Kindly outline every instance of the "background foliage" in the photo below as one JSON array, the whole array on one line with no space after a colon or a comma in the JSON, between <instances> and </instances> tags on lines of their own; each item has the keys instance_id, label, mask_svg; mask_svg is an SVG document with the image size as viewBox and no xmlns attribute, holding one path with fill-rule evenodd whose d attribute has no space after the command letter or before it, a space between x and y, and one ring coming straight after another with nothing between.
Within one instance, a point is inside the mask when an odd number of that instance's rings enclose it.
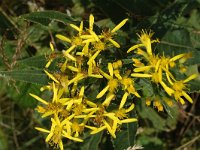
<instances>
[{"instance_id":1,"label":"background foliage","mask_svg":"<svg viewBox=\"0 0 200 150\"><path fill-rule=\"evenodd\" d=\"M43 70L47 60L49 51L49 41L56 42L59 49L63 46L54 37L55 33L70 32L68 23L75 22L88 18L89 14L93 13L98 26L112 26L118 23L125 18L129 17L129 22L123 29L127 40L119 39L122 45L128 45L123 48L126 49L131 45L129 44L136 42L136 33L143 29L152 29L155 33L155 37L159 38L161 42L157 47L160 53L164 52L170 55L177 54L184 52L193 52L192 58L187 62L190 68L187 74L198 73L200 61L200 0L165 0L161 1L157 0L148 0L144 1L138 0L93 0L92 2L88 0L59 0L55 1L51 0L35 0L31 1L21 0L5 0L0 2L0 75L1 79L0 84L0 149L4 150L11 149L23 150L28 149L51 149L44 142L44 136L33 129L35 125L41 125L45 124L45 120L41 120L38 115L34 110L37 102L27 94L31 91L39 95L39 87L47 83L48 79L44 73ZM200 147L200 134L199 130L200 126L200 105L199 100L200 78L199 78L190 84L191 92L194 103L181 106L177 105L165 112L159 113L152 108L148 107L148 109L142 101L137 101L137 110L139 120L138 125L131 124L124 127L125 132L119 132L116 140L110 140L110 136L105 133L101 133L94 136L86 135L86 142L81 144L67 143L65 149L82 149L86 150L107 149L113 149L122 150L134 144L142 145L145 150L181 149L198 150ZM152 93L151 88L149 88L146 94ZM134 133L137 129L136 139ZM140 85L146 85L145 81Z\"/></svg>"}]
</instances>

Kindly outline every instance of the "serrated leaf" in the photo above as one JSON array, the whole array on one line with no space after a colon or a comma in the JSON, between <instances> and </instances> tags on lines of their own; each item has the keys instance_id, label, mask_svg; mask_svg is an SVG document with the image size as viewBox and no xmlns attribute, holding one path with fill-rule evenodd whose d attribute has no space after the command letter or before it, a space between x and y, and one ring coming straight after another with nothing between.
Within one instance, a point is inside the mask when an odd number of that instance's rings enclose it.
<instances>
[{"instance_id":1,"label":"serrated leaf","mask_svg":"<svg viewBox=\"0 0 200 150\"><path fill-rule=\"evenodd\" d=\"M114 150L123 150L128 148L129 147L134 145L135 143L135 139L138 123L136 122L132 122L134 123L128 123L123 125L121 129L121 131L117 132L116 135L116 139L114 139L112 140L114 148L116 149ZM131 117L135 117L135 116L132 111L131 116Z\"/></svg>"},{"instance_id":2,"label":"serrated leaf","mask_svg":"<svg viewBox=\"0 0 200 150\"><path fill-rule=\"evenodd\" d=\"M21 16L19 17L29 21L40 24L44 26L48 26L53 20L56 21L60 22L64 24L68 23L72 23L75 21L72 18L63 13L56 11L45 11L41 12L35 12L27 14Z\"/></svg>"},{"instance_id":3,"label":"serrated leaf","mask_svg":"<svg viewBox=\"0 0 200 150\"><path fill-rule=\"evenodd\" d=\"M101 141L101 137L102 139L103 132L99 132L101 133L98 133L89 137L88 139L85 139L85 143L82 147L81 145L81 150L98 150L99 148L99 144Z\"/></svg>"},{"instance_id":4,"label":"serrated leaf","mask_svg":"<svg viewBox=\"0 0 200 150\"><path fill-rule=\"evenodd\" d=\"M17 81L21 81L29 83L44 85L48 83L48 79L46 75L43 71L44 70L14 70L12 71L0 71L0 77L8 78L9 79L13 79Z\"/></svg>"},{"instance_id":5,"label":"serrated leaf","mask_svg":"<svg viewBox=\"0 0 200 150\"><path fill-rule=\"evenodd\" d=\"M40 68L40 69L44 68L47 62L47 60L45 56L43 55L41 56L35 56L31 57L21 60L20 60L17 62L19 66L20 65L21 67L21 65L31 67Z\"/></svg>"}]
</instances>

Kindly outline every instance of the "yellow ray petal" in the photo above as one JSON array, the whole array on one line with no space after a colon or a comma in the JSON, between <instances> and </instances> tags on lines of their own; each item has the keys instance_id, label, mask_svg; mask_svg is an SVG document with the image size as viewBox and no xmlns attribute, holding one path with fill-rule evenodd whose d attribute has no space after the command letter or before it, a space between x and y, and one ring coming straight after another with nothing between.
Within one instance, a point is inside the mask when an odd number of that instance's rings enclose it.
<instances>
[{"instance_id":1,"label":"yellow ray petal","mask_svg":"<svg viewBox=\"0 0 200 150\"><path fill-rule=\"evenodd\" d=\"M117 42L110 38L109 40L115 47L120 48L120 46Z\"/></svg>"},{"instance_id":2,"label":"yellow ray petal","mask_svg":"<svg viewBox=\"0 0 200 150\"><path fill-rule=\"evenodd\" d=\"M101 75L95 74L91 74L87 76L97 78L103 78L103 76Z\"/></svg>"},{"instance_id":3,"label":"yellow ray petal","mask_svg":"<svg viewBox=\"0 0 200 150\"><path fill-rule=\"evenodd\" d=\"M73 137L68 134L66 133L68 132L63 131L63 136L71 140L79 142L83 142L83 140L79 138Z\"/></svg>"},{"instance_id":4,"label":"yellow ray petal","mask_svg":"<svg viewBox=\"0 0 200 150\"><path fill-rule=\"evenodd\" d=\"M171 96L174 92L174 90L170 88L162 81L161 83L160 81L160 83L164 89L167 93L167 94Z\"/></svg>"},{"instance_id":5,"label":"yellow ray petal","mask_svg":"<svg viewBox=\"0 0 200 150\"><path fill-rule=\"evenodd\" d=\"M147 71L151 68L153 67L151 66L142 66L144 67L139 67L134 69L133 71L136 72L142 72Z\"/></svg>"},{"instance_id":6,"label":"yellow ray petal","mask_svg":"<svg viewBox=\"0 0 200 150\"><path fill-rule=\"evenodd\" d=\"M126 112L127 113L133 110L135 106L133 102L130 107L125 110Z\"/></svg>"},{"instance_id":7,"label":"yellow ray petal","mask_svg":"<svg viewBox=\"0 0 200 150\"><path fill-rule=\"evenodd\" d=\"M193 103L193 100L192 99L186 92L182 91L183 96L191 103Z\"/></svg>"},{"instance_id":8,"label":"yellow ray petal","mask_svg":"<svg viewBox=\"0 0 200 150\"><path fill-rule=\"evenodd\" d=\"M66 67L72 71L77 72L79 72L79 69L75 67L71 66L68 66Z\"/></svg>"},{"instance_id":9,"label":"yellow ray petal","mask_svg":"<svg viewBox=\"0 0 200 150\"><path fill-rule=\"evenodd\" d=\"M95 40L96 41L100 41L99 37L98 37L94 31L90 31L90 33L93 37Z\"/></svg>"},{"instance_id":10,"label":"yellow ray petal","mask_svg":"<svg viewBox=\"0 0 200 150\"><path fill-rule=\"evenodd\" d=\"M144 46L144 44L136 44L138 45L134 45L128 49L127 53L131 52L131 51L136 49L142 46Z\"/></svg>"},{"instance_id":11,"label":"yellow ray petal","mask_svg":"<svg viewBox=\"0 0 200 150\"><path fill-rule=\"evenodd\" d=\"M126 92L125 92L120 103L119 109L123 108L124 105L126 101L129 94Z\"/></svg>"},{"instance_id":12,"label":"yellow ray petal","mask_svg":"<svg viewBox=\"0 0 200 150\"><path fill-rule=\"evenodd\" d=\"M115 137L116 139L116 136L112 129L111 128L111 127L104 119L103 122L105 125L108 131L114 139Z\"/></svg>"},{"instance_id":13,"label":"yellow ray petal","mask_svg":"<svg viewBox=\"0 0 200 150\"><path fill-rule=\"evenodd\" d=\"M95 52L95 54L91 57L87 63L88 65L93 62L94 59L98 56L101 51L102 50L97 50L99 51Z\"/></svg>"},{"instance_id":14,"label":"yellow ray petal","mask_svg":"<svg viewBox=\"0 0 200 150\"><path fill-rule=\"evenodd\" d=\"M182 82L185 82L183 83L189 82L189 81L194 79L198 77L198 75L196 74L194 74L190 76Z\"/></svg>"},{"instance_id":15,"label":"yellow ray petal","mask_svg":"<svg viewBox=\"0 0 200 150\"><path fill-rule=\"evenodd\" d=\"M108 80L112 79L112 77L108 75L108 74L101 70L98 71Z\"/></svg>"},{"instance_id":16,"label":"yellow ray petal","mask_svg":"<svg viewBox=\"0 0 200 150\"><path fill-rule=\"evenodd\" d=\"M125 123L136 122L138 120L135 118L131 118L122 120L121 119L121 123Z\"/></svg>"},{"instance_id":17,"label":"yellow ray petal","mask_svg":"<svg viewBox=\"0 0 200 150\"><path fill-rule=\"evenodd\" d=\"M82 74L77 74L77 76L72 79L68 82L68 86L69 85L75 82L79 82L78 81L83 79L84 77L84 75Z\"/></svg>"},{"instance_id":18,"label":"yellow ray petal","mask_svg":"<svg viewBox=\"0 0 200 150\"><path fill-rule=\"evenodd\" d=\"M113 68L112 63L108 63L108 69L111 77L113 77Z\"/></svg>"},{"instance_id":19,"label":"yellow ray petal","mask_svg":"<svg viewBox=\"0 0 200 150\"><path fill-rule=\"evenodd\" d=\"M36 130L47 133L50 133L50 131L39 127L35 127Z\"/></svg>"},{"instance_id":20,"label":"yellow ray petal","mask_svg":"<svg viewBox=\"0 0 200 150\"><path fill-rule=\"evenodd\" d=\"M106 129L106 126L105 125L101 127L93 130L93 131L89 133L91 134L95 134L100 132Z\"/></svg>"},{"instance_id":21,"label":"yellow ray petal","mask_svg":"<svg viewBox=\"0 0 200 150\"><path fill-rule=\"evenodd\" d=\"M91 14L90 13L89 20L89 30L92 31L93 29L94 20L94 16Z\"/></svg>"},{"instance_id":22,"label":"yellow ray petal","mask_svg":"<svg viewBox=\"0 0 200 150\"><path fill-rule=\"evenodd\" d=\"M111 30L111 33L113 33L117 31L123 26L124 26L124 25L128 20L129 19L125 19L121 21L115 28Z\"/></svg>"},{"instance_id":23,"label":"yellow ray petal","mask_svg":"<svg viewBox=\"0 0 200 150\"><path fill-rule=\"evenodd\" d=\"M131 76L133 77L137 77L148 78L153 76L150 74L146 74L136 73L132 73Z\"/></svg>"},{"instance_id":24,"label":"yellow ray petal","mask_svg":"<svg viewBox=\"0 0 200 150\"><path fill-rule=\"evenodd\" d=\"M73 45L65 51L65 53L69 53L73 50L75 49L76 45Z\"/></svg>"},{"instance_id":25,"label":"yellow ray petal","mask_svg":"<svg viewBox=\"0 0 200 150\"><path fill-rule=\"evenodd\" d=\"M45 68L48 68L51 64L53 61L53 59L50 59L45 66Z\"/></svg>"},{"instance_id":26,"label":"yellow ray petal","mask_svg":"<svg viewBox=\"0 0 200 150\"><path fill-rule=\"evenodd\" d=\"M114 94L109 94L106 98L104 102L101 104L105 106L109 106L109 105L111 101L115 96Z\"/></svg>"},{"instance_id":27,"label":"yellow ray petal","mask_svg":"<svg viewBox=\"0 0 200 150\"><path fill-rule=\"evenodd\" d=\"M86 100L86 104L90 106L91 107L96 107L98 106L94 103L88 100Z\"/></svg>"},{"instance_id":28,"label":"yellow ray petal","mask_svg":"<svg viewBox=\"0 0 200 150\"><path fill-rule=\"evenodd\" d=\"M185 104L185 102L181 97L178 99L183 106Z\"/></svg>"},{"instance_id":29,"label":"yellow ray petal","mask_svg":"<svg viewBox=\"0 0 200 150\"><path fill-rule=\"evenodd\" d=\"M53 93L53 98L52 102L56 102L58 99L57 95L58 97L58 88L56 88L54 81L53 83L53 91L54 95Z\"/></svg>"},{"instance_id":30,"label":"yellow ray petal","mask_svg":"<svg viewBox=\"0 0 200 150\"><path fill-rule=\"evenodd\" d=\"M52 52L56 51L55 50L53 44L50 42L49 44Z\"/></svg>"},{"instance_id":31,"label":"yellow ray petal","mask_svg":"<svg viewBox=\"0 0 200 150\"><path fill-rule=\"evenodd\" d=\"M108 91L109 87L109 85L107 85L96 97L96 98L100 98Z\"/></svg>"},{"instance_id":32,"label":"yellow ray petal","mask_svg":"<svg viewBox=\"0 0 200 150\"><path fill-rule=\"evenodd\" d=\"M84 87L83 85L80 90L79 95L81 97L83 97L85 88Z\"/></svg>"},{"instance_id":33,"label":"yellow ray petal","mask_svg":"<svg viewBox=\"0 0 200 150\"><path fill-rule=\"evenodd\" d=\"M83 22L82 20L79 27L80 31L79 29L79 35L81 35L83 30Z\"/></svg>"},{"instance_id":34,"label":"yellow ray petal","mask_svg":"<svg viewBox=\"0 0 200 150\"><path fill-rule=\"evenodd\" d=\"M70 24L70 26L79 32L80 30L81 29L77 26L73 24Z\"/></svg>"},{"instance_id":35,"label":"yellow ray petal","mask_svg":"<svg viewBox=\"0 0 200 150\"><path fill-rule=\"evenodd\" d=\"M59 84L59 82L53 75L48 72L49 71L44 70L44 71L48 76L50 78L54 81Z\"/></svg>"},{"instance_id":36,"label":"yellow ray petal","mask_svg":"<svg viewBox=\"0 0 200 150\"><path fill-rule=\"evenodd\" d=\"M56 37L61 40L64 41L71 43L71 40L65 36L58 34L57 33Z\"/></svg>"},{"instance_id":37,"label":"yellow ray petal","mask_svg":"<svg viewBox=\"0 0 200 150\"><path fill-rule=\"evenodd\" d=\"M74 61L76 61L76 58L68 53L65 52L67 51L63 51L64 56Z\"/></svg>"},{"instance_id":38,"label":"yellow ray petal","mask_svg":"<svg viewBox=\"0 0 200 150\"><path fill-rule=\"evenodd\" d=\"M63 145L63 143L61 139L59 143L58 143L60 150L64 150Z\"/></svg>"},{"instance_id":39,"label":"yellow ray petal","mask_svg":"<svg viewBox=\"0 0 200 150\"><path fill-rule=\"evenodd\" d=\"M187 54L180 54L178 55L177 55L173 57L168 61L172 62L170 61L175 61L185 56Z\"/></svg>"},{"instance_id":40,"label":"yellow ray petal","mask_svg":"<svg viewBox=\"0 0 200 150\"><path fill-rule=\"evenodd\" d=\"M31 95L32 97L46 105L49 103L47 102L38 96L33 94L29 93L30 97Z\"/></svg>"}]
</instances>

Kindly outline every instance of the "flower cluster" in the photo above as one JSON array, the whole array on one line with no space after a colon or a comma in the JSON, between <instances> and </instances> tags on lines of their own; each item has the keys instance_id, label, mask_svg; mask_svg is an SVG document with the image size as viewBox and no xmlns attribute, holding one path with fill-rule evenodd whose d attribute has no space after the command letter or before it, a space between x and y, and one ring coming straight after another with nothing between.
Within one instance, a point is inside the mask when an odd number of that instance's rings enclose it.
<instances>
[{"instance_id":1,"label":"flower cluster","mask_svg":"<svg viewBox=\"0 0 200 150\"><path fill-rule=\"evenodd\" d=\"M102 31L102 33L98 34L94 31L94 19L93 15L90 15L89 20L89 27L85 27L82 21L79 26L74 24L70 24L75 33L75 34L69 37L59 34L55 36L67 46L67 50L62 50L62 53L56 52L52 43L49 44L52 52L51 56L56 56L54 57L50 57L45 67L44 71L51 80L48 85L42 87L40 91L48 91L53 94L50 98L44 99L34 94L29 94L42 104L37 106L36 110L41 114L42 118L46 117L51 120L51 126L48 130L40 127L36 127L37 130L47 133L46 142L52 146L63 150L63 144L62 139L65 138L79 142L83 142L83 137L82 135L83 131L88 131L92 134L96 134L106 129L113 138L116 138L116 131L118 131L123 123L129 123L137 121L137 118L129 118L129 112L134 109L134 105L133 101L127 102L129 95L134 95L139 98L140 96L134 86L134 82L130 77L130 73L124 73L121 69L123 65L121 60L114 60L108 63L102 55L103 51L109 51L110 47L115 49L120 48L120 44L114 40L117 31L127 22L128 18L121 21L117 26L110 30ZM91 100L89 90L97 90L91 88L95 84L88 83L89 80L96 81L107 81L105 87L100 86L99 92L96 96L96 100ZM57 56L61 58L61 62L57 63L59 69L55 72L53 72L49 69ZM117 98L117 92L123 92L123 96L121 98ZM115 105L110 105L115 103Z\"/></svg>"},{"instance_id":2,"label":"flower cluster","mask_svg":"<svg viewBox=\"0 0 200 150\"><path fill-rule=\"evenodd\" d=\"M151 38L153 34L153 32L149 32L142 30L141 34L138 34L139 39L140 43L135 45L130 48L127 52L128 53L134 50L136 54L140 56L140 59L136 58L132 58L134 67L133 72L130 76L137 78L145 78L149 79L152 83L154 83L161 89L163 88L166 93L167 93L168 97L161 98L157 95L152 98L147 98L146 103L148 105L150 105L152 100L154 106L157 107L158 111L163 111L163 106L161 100L162 99L170 106L172 106L173 102L173 98L182 104L186 103L185 102L184 99L181 97L183 97L191 103L193 102L191 97L186 93L186 83L196 78L198 76L195 74L193 74L185 79L181 80L177 80L173 74L173 70L174 68L176 72L176 74L179 67L179 72L186 71L186 68L182 68L184 62L190 57L190 53L185 53L177 55L173 57L167 56L167 57L163 54L161 57L158 53L157 56L152 50L152 43L159 42L159 40L152 40Z\"/></svg>"},{"instance_id":3,"label":"flower cluster","mask_svg":"<svg viewBox=\"0 0 200 150\"><path fill-rule=\"evenodd\" d=\"M79 142L83 142L83 133L88 131L92 134L96 134L106 129L113 138L116 138L116 133L120 128L123 123L127 123L136 122L138 119L130 117L130 113L134 108L133 98L142 99L135 85L135 78L147 78L158 87L167 93L164 101L171 107L173 98L184 104L183 96L192 104L192 100L186 92L186 83L195 78L197 75L192 75L183 80L177 80L170 69L176 68L177 60L180 64L184 63L189 54L182 54L172 57L161 56L153 53L151 45L153 43L160 42L157 40L151 40L153 33L144 31L138 34L140 43L133 46L127 51L128 53L135 50L136 54L132 55L133 65L134 68L132 74L129 67L123 65L123 60L111 59L106 59L105 55L112 53L108 50L115 50L120 48L120 44L115 39L117 32L129 19L123 19L118 25L112 29L104 30L98 33L94 28L94 17L90 14L88 27L85 27L83 20L79 25L69 24L74 31L72 36L67 36L59 34L56 35L57 39L61 41L67 48L61 51L56 51L53 44L50 42L51 54L45 67L44 71L51 81L45 86L41 87L41 91L46 91L52 95L48 98L43 98L31 93L29 94L41 103L35 109L40 113L42 118L49 118L51 121L51 126L47 129L36 127L37 130L47 133L46 142L52 146L63 150L63 138ZM163 106L159 95L146 99L146 104L150 105L152 101L154 105L159 111L163 111ZM50 69L53 62L57 64L57 70L53 71ZM54 58L59 58L58 60Z\"/></svg>"}]
</instances>

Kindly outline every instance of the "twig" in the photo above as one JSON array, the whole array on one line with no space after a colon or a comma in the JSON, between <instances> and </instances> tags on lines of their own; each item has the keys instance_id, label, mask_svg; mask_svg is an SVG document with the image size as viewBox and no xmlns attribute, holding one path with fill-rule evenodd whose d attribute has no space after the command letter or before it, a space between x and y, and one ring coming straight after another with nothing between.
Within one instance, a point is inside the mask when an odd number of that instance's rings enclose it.
<instances>
[{"instance_id":1,"label":"twig","mask_svg":"<svg viewBox=\"0 0 200 150\"><path fill-rule=\"evenodd\" d=\"M21 33L17 42L17 46L16 47L15 52L12 58L13 62L12 61L11 68L12 68L16 65L18 57L19 57L21 50L24 45L26 40L28 37L28 35L26 33L27 30L26 30L28 26L28 24L27 24L24 31L22 32Z\"/></svg>"},{"instance_id":2,"label":"twig","mask_svg":"<svg viewBox=\"0 0 200 150\"><path fill-rule=\"evenodd\" d=\"M13 109L14 105L13 103L12 106L13 106L11 112L12 110L11 114L11 118L13 133L13 139L16 146L16 149L19 150L19 145L16 133L15 126L14 113L14 107Z\"/></svg>"},{"instance_id":3,"label":"twig","mask_svg":"<svg viewBox=\"0 0 200 150\"><path fill-rule=\"evenodd\" d=\"M3 61L3 62L8 69L9 71L11 68L11 67L9 63L8 59L5 54L4 52L4 48L3 45L4 47L5 34L0 41L0 56L2 57Z\"/></svg>"},{"instance_id":4,"label":"twig","mask_svg":"<svg viewBox=\"0 0 200 150\"><path fill-rule=\"evenodd\" d=\"M200 138L200 135L199 135L195 137L194 138L183 145L175 149L176 150L180 150L185 147L192 144L197 140Z\"/></svg>"}]
</instances>

